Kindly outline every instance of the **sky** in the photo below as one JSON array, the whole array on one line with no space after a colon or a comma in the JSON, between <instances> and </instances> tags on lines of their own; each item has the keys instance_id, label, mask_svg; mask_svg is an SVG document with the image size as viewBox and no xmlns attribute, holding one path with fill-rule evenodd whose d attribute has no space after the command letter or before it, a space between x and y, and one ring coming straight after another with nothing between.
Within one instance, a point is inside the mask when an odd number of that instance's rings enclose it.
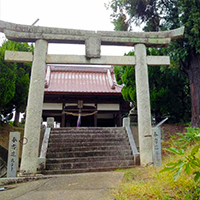
<instances>
[{"instance_id":1,"label":"sky","mask_svg":"<svg viewBox=\"0 0 200 200\"><path fill-rule=\"evenodd\" d=\"M34 25L36 26L58 27L62 28L77 29L98 31L113 31L114 27L112 23L110 18L111 10L107 10L104 5L104 3L108 3L109 0L45 0L0 0L0 19L4 21L21 24L32 25L39 17L39 21ZM85 55L85 49L84 45L74 45L50 44L49 46L48 53L53 54L71 54ZM101 55L123 55L133 49L132 47L123 47L101 46ZM139 31L137 29L133 31ZM1 39L3 36L1 34Z\"/></svg>"},{"instance_id":2,"label":"sky","mask_svg":"<svg viewBox=\"0 0 200 200\"><path fill-rule=\"evenodd\" d=\"M114 27L112 23L110 18L111 10L107 10L104 5L106 3L110 0L43 0L0 0L0 20L14 23L28 25L32 25L39 17L39 20L35 26L42 26L63 28L76 29L88 30L97 31L113 31ZM58 54L81 55L85 55L85 45L53 44L49 44L48 53L51 54ZM101 55L115 55L122 56L127 53L134 48L132 47L101 46ZM0 46L5 37L2 33L0 33ZM142 31L138 28L133 30L136 31Z\"/></svg>"}]
</instances>

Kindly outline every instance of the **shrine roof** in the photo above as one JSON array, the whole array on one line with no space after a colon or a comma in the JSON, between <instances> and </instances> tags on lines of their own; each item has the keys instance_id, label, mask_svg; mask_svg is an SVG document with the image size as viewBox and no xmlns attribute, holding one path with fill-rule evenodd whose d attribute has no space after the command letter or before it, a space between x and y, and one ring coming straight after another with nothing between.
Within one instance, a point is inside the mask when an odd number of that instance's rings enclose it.
<instances>
[{"instance_id":1,"label":"shrine roof","mask_svg":"<svg viewBox=\"0 0 200 200\"><path fill-rule=\"evenodd\" d=\"M87 67L65 66L48 66L47 69L45 80L45 94L81 94L112 94L121 95L121 91L122 87L116 83L114 72L112 67L106 68L108 67Z\"/></svg>"}]
</instances>

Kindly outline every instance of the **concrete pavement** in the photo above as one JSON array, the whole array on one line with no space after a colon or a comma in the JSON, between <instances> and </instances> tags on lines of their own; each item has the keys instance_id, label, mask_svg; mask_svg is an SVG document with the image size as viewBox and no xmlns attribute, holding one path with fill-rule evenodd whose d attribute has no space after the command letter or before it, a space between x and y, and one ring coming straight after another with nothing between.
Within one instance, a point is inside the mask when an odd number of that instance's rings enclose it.
<instances>
[{"instance_id":1,"label":"concrete pavement","mask_svg":"<svg viewBox=\"0 0 200 200\"><path fill-rule=\"evenodd\" d=\"M118 186L121 181L123 177L123 172L99 172L97 173L88 173L68 175L60 175L56 176L42 177L38 180L20 183L14 184L6 184L6 180L0 180L1 185L0 188L4 187L7 189L4 191L0 191L0 200L60 200L103 200L112 199L111 195L110 190ZM1 184L4 183L4 185Z\"/></svg>"}]
</instances>

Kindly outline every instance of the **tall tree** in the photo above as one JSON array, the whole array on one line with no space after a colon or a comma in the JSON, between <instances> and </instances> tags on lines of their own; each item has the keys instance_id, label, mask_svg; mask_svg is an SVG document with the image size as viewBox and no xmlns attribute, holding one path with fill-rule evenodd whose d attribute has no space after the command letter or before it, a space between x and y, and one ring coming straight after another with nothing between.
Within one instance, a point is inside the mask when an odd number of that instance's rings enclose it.
<instances>
[{"instance_id":1,"label":"tall tree","mask_svg":"<svg viewBox=\"0 0 200 200\"><path fill-rule=\"evenodd\" d=\"M0 48L0 125L2 120L4 120L4 116L7 116L8 118L7 114L10 113L11 108L6 107L7 104L11 101L14 96L15 92L15 88L16 74L15 75L16 68L16 64L10 63L5 63L4 58L4 52L3 48ZM11 115L10 117L12 117Z\"/></svg>"},{"instance_id":2,"label":"tall tree","mask_svg":"<svg viewBox=\"0 0 200 200\"><path fill-rule=\"evenodd\" d=\"M14 109L15 111L15 116L14 125L18 127L19 120L19 116L20 112L24 112L26 107L26 103L28 94L28 89L29 87L31 67L29 63L9 63L4 61L4 57L6 49L7 50L28 51L33 51L33 46L26 43L22 43L10 41L7 41L3 43L3 44L0 48L0 69L2 73L0 73L0 88L2 88L0 91L0 97L2 97L0 103L0 113L5 117L12 116L12 113Z\"/></svg>"},{"instance_id":3,"label":"tall tree","mask_svg":"<svg viewBox=\"0 0 200 200\"><path fill-rule=\"evenodd\" d=\"M170 67L166 67L150 66L148 68L149 79L150 93L151 107L152 115L154 116L157 123L161 121L163 117L169 117L169 121L175 123L182 121L188 122L190 115L190 98L188 86L188 79L185 73L184 73L178 69L177 65L171 65ZM136 102L136 95L135 74L135 70L133 66L115 66L114 70L115 70L116 77L119 84L123 84L124 86L122 90L122 94L125 100L130 101ZM149 49L147 53L150 55L157 55L161 54L161 49L157 50L153 49ZM133 56L135 52L130 52L125 56Z\"/></svg>"},{"instance_id":4,"label":"tall tree","mask_svg":"<svg viewBox=\"0 0 200 200\"><path fill-rule=\"evenodd\" d=\"M115 30L131 30L131 24L134 23L137 25L141 25L143 23L144 27L144 31L154 31L167 30L177 28L181 26L185 26L185 31L184 38L171 43L168 49L169 54L173 60L178 63L181 70L187 73L189 79L191 95L192 113L191 125L194 127L200 127L200 59L200 0L113 0L106 6L112 9L113 13L112 15L113 19L113 23L115 27Z\"/></svg>"}]
</instances>

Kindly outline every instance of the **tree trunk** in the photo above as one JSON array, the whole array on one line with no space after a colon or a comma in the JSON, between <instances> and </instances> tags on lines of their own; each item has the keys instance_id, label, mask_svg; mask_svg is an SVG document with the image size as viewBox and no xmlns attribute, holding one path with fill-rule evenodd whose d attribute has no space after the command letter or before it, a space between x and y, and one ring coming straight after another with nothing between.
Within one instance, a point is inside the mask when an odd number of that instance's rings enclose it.
<instances>
[{"instance_id":1,"label":"tree trunk","mask_svg":"<svg viewBox=\"0 0 200 200\"><path fill-rule=\"evenodd\" d=\"M19 126L19 122L20 112L16 110L15 114L14 125L14 126L18 127Z\"/></svg>"},{"instance_id":2,"label":"tree trunk","mask_svg":"<svg viewBox=\"0 0 200 200\"><path fill-rule=\"evenodd\" d=\"M189 79L190 83L191 97L192 115L191 124L192 127L200 127L200 54L196 54L191 56L190 64L188 72Z\"/></svg>"}]
</instances>

